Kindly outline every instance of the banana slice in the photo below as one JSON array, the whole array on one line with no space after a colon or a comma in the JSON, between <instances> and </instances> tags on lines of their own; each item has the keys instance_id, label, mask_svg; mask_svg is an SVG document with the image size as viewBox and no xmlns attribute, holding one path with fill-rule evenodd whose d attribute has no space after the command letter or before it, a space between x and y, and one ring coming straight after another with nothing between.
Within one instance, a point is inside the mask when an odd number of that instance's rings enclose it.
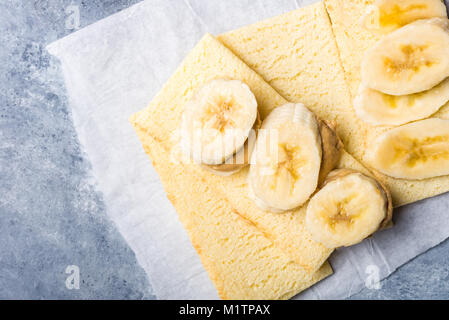
<instances>
[{"instance_id":1,"label":"banana slice","mask_svg":"<svg viewBox=\"0 0 449 320\"><path fill-rule=\"evenodd\" d=\"M401 179L423 179L445 175L449 175L449 120L432 118L408 124L388 131L376 139L367 153L366 156L367 161L377 170L389 176Z\"/></svg>"},{"instance_id":2,"label":"banana slice","mask_svg":"<svg viewBox=\"0 0 449 320\"><path fill-rule=\"evenodd\" d=\"M358 94L354 100L354 106L357 116L364 121L376 125L401 125L409 122L426 118L437 112L441 107L449 101L449 78L448 78L435 87L429 90L409 95L399 96L388 95L361 85Z\"/></svg>"},{"instance_id":3,"label":"banana slice","mask_svg":"<svg viewBox=\"0 0 449 320\"><path fill-rule=\"evenodd\" d=\"M336 125L335 123L322 120L319 120L319 130L321 138L322 152L322 158L319 177L318 185L321 185L325 180L330 172L335 169L338 165L341 157L344 150L344 146L342 142L336 133Z\"/></svg>"},{"instance_id":4,"label":"banana slice","mask_svg":"<svg viewBox=\"0 0 449 320\"><path fill-rule=\"evenodd\" d=\"M188 156L198 163L206 166L210 165L210 170L214 172L233 173L249 163L241 156L241 151L248 153L248 144L244 147L251 132L255 126L258 115L256 98L247 85L241 81L220 79L211 81L196 91L193 97L186 105L182 116L181 129L181 148L184 154ZM238 163L234 163L236 159L243 159Z\"/></svg>"},{"instance_id":5,"label":"banana slice","mask_svg":"<svg viewBox=\"0 0 449 320\"><path fill-rule=\"evenodd\" d=\"M273 110L264 121L257 137L255 150L252 155L248 181L251 196L259 207L265 210L279 212L293 209L305 203L317 187L322 157L322 148L318 122L314 114L301 103L295 104L289 103Z\"/></svg>"},{"instance_id":6,"label":"banana slice","mask_svg":"<svg viewBox=\"0 0 449 320\"><path fill-rule=\"evenodd\" d=\"M258 112L257 118L252 130L251 130L248 138L245 143L243 147L232 156L226 159L226 160L223 164L215 165L202 165L203 168L217 175L224 176L229 176L237 172L245 166L249 164L251 155L254 149L257 135L257 130L260 128L261 124L259 113Z\"/></svg>"},{"instance_id":7,"label":"banana slice","mask_svg":"<svg viewBox=\"0 0 449 320\"><path fill-rule=\"evenodd\" d=\"M431 89L449 76L449 19L433 18L426 20L419 20L397 30L386 36L367 52L362 62L361 70L362 84L367 87L391 95L406 95L420 92Z\"/></svg>"},{"instance_id":8,"label":"banana slice","mask_svg":"<svg viewBox=\"0 0 449 320\"><path fill-rule=\"evenodd\" d=\"M341 168L330 173L324 185L310 200L306 212L306 227L314 240L329 248L334 248L356 244L372 234L377 230L386 226L392 218L392 203L391 196L387 189L374 179L355 171Z\"/></svg>"},{"instance_id":9,"label":"banana slice","mask_svg":"<svg viewBox=\"0 0 449 320\"><path fill-rule=\"evenodd\" d=\"M367 29L375 33L384 34L391 32L414 21L421 19L426 19L434 17L447 17L446 8L442 0L378 0L372 5L368 6L366 13L362 18L362 25Z\"/></svg>"}]
</instances>

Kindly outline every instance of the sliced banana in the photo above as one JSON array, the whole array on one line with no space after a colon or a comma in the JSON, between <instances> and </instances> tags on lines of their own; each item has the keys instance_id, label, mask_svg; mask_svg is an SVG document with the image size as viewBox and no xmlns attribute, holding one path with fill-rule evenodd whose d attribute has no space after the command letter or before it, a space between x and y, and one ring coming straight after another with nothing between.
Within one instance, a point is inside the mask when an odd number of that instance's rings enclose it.
<instances>
[{"instance_id":1,"label":"sliced banana","mask_svg":"<svg viewBox=\"0 0 449 320\"><path fill-rule=\"evenodd\" d=\"M406 95L420 92L431 89L449 76L449 19L433 18L426 20L419 20L403 27L386 36L367 52L362 62L361 70L362 84L366 87L391 95Z\"/></svg>"},{"instance_id":2,"label":"sliced banana","mask_svg":"<svg viewBox=\"0 0 449 320\"><path fill-rule=\"evenodd\" d=\"M449 120L434 118L419 121L395 128L378 137L371 145L366 155L366 160L377 170L391 177L402 179L423 179L445 175L449 175Z\"/></svg>"},{"instance_id":3,"label":"sliced banana","mask_svg":"<svg viewBox=\"0 0 449 320\"><path fill-rule=\"evenodd\" d=\"M416 20L422 19L426 19L434 17L447 17L446 8L442 0L378 0L372 5L368 6L366 13L362 19L362 25L367 29L376 33L385 34L393 31Z\"/></svg>"},{"instance_id":4,"label":"sliced banana","mask_svg":"<svg viewBox=\"0 0 449 320\"><path fill-rule=\"evenodd\" d=\"M388 95L361 85L359 89L358 94L354 100L354 107L357 115L361 120L374 125L401 125L409 122L426 118L437 112L439 109L449 101L449 78L448 78L435 87L429 90L409 95L399 96Z\"/></svg>"},{"instance_id":5,"label":"sliced banana","mask_svg":"<svg viewBox=\"0 0 449 320\"><path fill-rule=\"evenodd\" d=\"M322 157L322 147L317 118L301 103L295 104L289 103L273 110L264 121L258 135L255 149L252 155L248 181L251 196L259 207L265 210L279 212L293 209L305 203L317 187Z\"/></svg>"},{"instance_id":6,"label":"sliced banana","mask_svg":"<svg viewBox=\"0 0 449 320\"><path fill-rule=\"evenodd\" d=\"M249 158L253 149L254 145L255 139L249 138L248 139L243 148L242 148L231 157L227 159L225 163L217 165L201 165L204 169L213 173L217 175L224 176L229 176L241 170L242 168L242 164L246 165L249 164ZM251 143L248 142L251 141Z\"/></svg>"},{"instance_id":7,"label":"sliced banana","mask_svg":"<svg viewBox=\"0 0 449 320\"><path fill-rule=\"evenodd\" d=\"M233 155L225 160L224 164L214 165L202 165L203 168L217 175L224 176L229 176L241 170L245 166L249 164L251 155L254 149L257 135L257 131L261 125L261 121L258 113L257 118L252 130L251 130L248 138L245 143L243 147Z\"/></svg>"},{"instance_id":8,"label":"sliced banana","mask_svg":"<svg viewBox=\"0 0 449 320\"><path fill-rule=\"evenodd\" d=\"M334 248L356 244L372 234L377 230L387 225L392 215L392 203L390 194L387 189L374 179L356 171L341 168L330 173L324 185L310 200L306 212L306 227L314 240L329 248Z\"/></svg>"},{"instance_id":9,"label":"sliced banana","mask_svg":"<svg viewBox=\"0 0 449 320\"><path fill-rule=\"evenodd\" d=\"M344 146L342 142L336 133L336 125L335 123L322 120L319 120L319 130L321 138L322 152L322 158L319 177L318 184L321 185L325 180L330 172L335 169L338 165L341 157L344 150Z\"/></svg>"},{"instance_id":10,"label":"sliced banana","mask_svg":"<svg viewBox=\"0 0 449 320\"><path fill-rule=\"evenodd\" d=\"M240 156L242 151L248 153L248 144L245 145L251 132L255 125L258 115L256 98L247 85L240 81L219 79L211 81L196 91L192 98L185 106L181 123L181 148L184 154L188 156L198 163L206 166L210 165L210 171L231 174L249 163L243 160L236 164L234 159L246 159Z\"/></svg>"}]
</instances>

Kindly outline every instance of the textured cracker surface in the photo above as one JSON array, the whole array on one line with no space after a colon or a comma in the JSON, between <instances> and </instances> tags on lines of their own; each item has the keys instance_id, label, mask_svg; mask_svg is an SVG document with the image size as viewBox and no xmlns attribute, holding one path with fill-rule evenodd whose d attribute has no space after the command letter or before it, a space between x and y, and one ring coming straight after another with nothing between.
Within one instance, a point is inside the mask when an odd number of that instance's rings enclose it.
<instances>
[{"instance_id":1,"label":"textured cracker surface","mask_svg":"<svg viewBox=\"0 0 449 320\"><path fill-rule=\"evenodd\" d=\"M284 253L251 222L244 218L231 207L229 203L210 187L208 181L198 177L193 166L177 164L171 161L169 152L159 143L152 139L146 132L136 128L145 150L150 156L163 184L168 197L175 207L181 220L189 235L193 245L198 253L204 266L222 299L287 299L291 297L332 273L330 265L326 262L317 273L311 274L297 264Z\"/></svg>"},{"instance_id":2,"label":"textured cracker surface","mask_svg":"<svg viewBox=\"0 0 449 320\"><path fill-rule=\"evenodd\" d=\"M367 6L374 2L370 0L326 0L325 2L328 10L339 51L347 82L352 96L354 97L358 89L360 82L360 66L365 53L370 48L381 38L377 36L362 28L359 23L354 23L354 17L360 17L366 10ZM384 182L391 190L394 202L396 206L402 205L440 194L449 191L449 177L447 176L433 178L422 180L410 180L390 178L378 172L377 177ZM366 128L361 134L355 135L357 143L354 149L348 149L349 152L364 163L365 154L374 139L384 132L392 128L391 126L373 126L363 122L354 116L355 120ZM449 118L449 107L447 103L434 117Z\"/></svg>"},{"instance_id":3,"label":"textured cracker surface","mask_svg":"<svg viewBox=\"0 0 449 320\"><path fill-rule=\"evenodd\" d=\"M358 88L360 62L364 51L377 39L363 30L353 21L361 16L362 4L368 1L348 0L331 0L326 2L333 24L332 26L324 2L319 3L221 35L217 38L254 70L260 74L269 84L290 101L303 102L323 119L336 121L338 133L345 145L346 150L357 159L364 163L364 151L369 147L372 137L378 134L378 130L358 119L353 110L351 87ZM391 191L394 203L397 206L413 202L442 193L449 190L449 177L434 178L423 181L410 181L395 179L376 173L377 177L388 186Z\"/></svg>"},{"instance_id":4,"label":"textured cracker surface","mask_svg":"<svg viewBox=\"0 0 449 320\"><path fill-rule=\"evenodd\" d=\"M184 105L196 88L213 78L230 78L239 79L247 83L255 94L260 107L260 112L264 116L273 108L284 103L284 99L278 94L253 71L210 35L206 35L189 55L148 108L132 116L130 120L138 132L146 150L151 156L168 194L186 228L189 232L190 237L221 297L226 298L288 298L309 286L315 281L329 274L330 267L325 261L332 251L311 240L304 227L304 210L282 215L259 212L247 196L245 171L230 177L219 177L204 170L194 164L171 163L173 155L177 161L176 147L177 143L175 132L178 126ZM260 235L257 241L252 240L241 249L240 244L249 240L242 221L249 222ZM227 225L233 226L226 237L233 240L212 245ZM277 247L272 254L260 253L264 257L250 256L259 253L261 244ZM155 161L156 156L161 157L162 151L168 154L164 160ZM319 271L312 280L310 276L324 264L324 271ZM212 219L206 228L200 224L205 219ZM159 146L158 152L154 151L156 147L150 139L157 141ZM242 256L234 266L233 253L238 253L235 259ZM230 215L239 222L228 221ZM180 177L176 183L172 181L176 175ZM183 174L175 175L176 170L180 170ZM272 264L267 264L267 260L273 260ZM196 211L196 215L191 214L192 209Z\"/></svg>"},{"instance_id":5,"label":"textured cracker surface","mask_svg":"<svg viewBox=\"0 0 449 320\"><path fill-rule=\"evenodd\" d=\"M206 35L193 50L161 91L147 108L132 117L131 122L163 145L166 150L170 150L176 156L177 137L175 133L178 127L184 105L194 90L213 78L231 78L241 80L249 85L258 100L259 110L263 117L267 115L270 110L285 103L287 101L270 87L263 79L240 60L212 36ZM187 164L196 171L191 180L203 179L217 194L221 194L239 214L252 222L295 261L309 271L314 272L320 267L332 251L312 240L305 228L304 218L305 208L282 214L261 211L248 196L246 177L248 169L244 169L237 174L227 177L221 177L208 172L194 164Z\"/></svg>"},{"instance_id":6,"label":"textured cracker surface","mask_svg":"<svg viewBox=\"0 0 449 320\"><path fill-rule=\"evenodd\" d=\"M348 152L355 147L354 137L364 128L355 126L352 120L351 99L349 95L331 26L324 4L320 2L315 4L251 25L218 36L219 40L255 71L259 74L276 90L290 102L302 102L316 114L325 120L338 121L337 131Z\"/></svg>"}]
</instances>

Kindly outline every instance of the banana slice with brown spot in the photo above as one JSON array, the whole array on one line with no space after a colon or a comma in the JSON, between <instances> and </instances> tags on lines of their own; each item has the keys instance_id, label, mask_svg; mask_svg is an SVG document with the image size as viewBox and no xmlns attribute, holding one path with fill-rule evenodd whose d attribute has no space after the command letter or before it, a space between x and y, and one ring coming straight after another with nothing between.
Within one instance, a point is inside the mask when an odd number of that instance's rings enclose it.
<instances>
[{"instance_id":1,"label":"banana slice with brown spot","mask_svg":"<svg viewBox=\"0 0 449 320\"><path fill-rule=\"evenodd\" d=\"M347 169L341 169L331 172L322 187L310 200L306 212L306 226L313 239L321 243L328 248L334 248L353 245L360 242L381 228L385 227L391 220L393 207L390 193L385 187L373 178L356 171Z\"/></svg>"},{"instance_id":2,"label":"banana slice with brown spot","mask_svg":"<svg viewBox=\"0 0 449 320\"><path fill-rule=\"evenodd\" d=\"M343 152L344 146L342 142L336 133L336 124L333 122L323 120L319 120L319 128L321 140L322 150L322 158L319 177L318 185L321 185L325 180L330 172L336 168L339 162Z\"/></svg>"},{"instance_id":3,"label":"banana slice with brown spot","mask_svg":"<svg viewBox=\"0 0 449 320\"><path fill-rule=\"evenodd\" d=\"M216 173L227 174L232 174L248 164L249 154L252 148L251 141L247 141L250 135L259 125L258 119L257 100L248 86L239 80L216 79L209 82L195 92L192 98L184 108L181 124L181 141L180 145L183 153L201 165L208 166L208 169Z\"/></svg>"},{"instance_id":4,"label":"banana slice with brown spot","mask_svg":"<svg viewBox=\"0 0 449 320\"><path fill-rule=\"evenodd\" d=\"M378 0L372 5L368 6L366 13L362 18L362 25L367 29L375 33L386 34L417 20L435 17L447 17L446 7L442 0Z\"/></svg>"},{"instance_id":5,"label":"banana slice with brown spot","mask_svg":"<svg viewBox=\"0 0 449 320\"><path fill-rule=\"evenodd\" d=\"M273 110L263 122L257 138L255 150L252 155L248 181L250 195L258 206L264 210L276 212L281 212L291 210L305 203L315 191L321 176L322 168L325 175L336 166L340 158L343 146L334 131L331 124L321 121L301 103L294 104L290 103Z\"/></svg>"},{"instance_id":6,"label":"banana slice with brown spot","mask_svg":"<svg viewBox=\"0 0 449 320\"><path fill-rule=\"evenodd\" d=\"M445 175L449 175L449 120L445 120L436 118L431 118L404 125L388 131L380 136L372 143L372 147L367 152L366 159L374 168L388 176L401 179L425 179Z\"/></svg>"},{"instance_id":7,"label":"banana slice with brown spot","mask_svg":"<svg viewBox=\"0 0 449 320\"><path fill-rule=\"evenodd\" d=\"M428 90L437 85L449 76L449 19L433 18L426 20L419 20L403 27L386 36L370 49L367 52L362 62L361 71L362 84L366 87L391 95L408 95Z\"/></svg>"},{"instance_id":8,"label":"banana slice with brown spot","mask_svg":"<svg viewBox=\"0 0 449 320\"><path fill-rule=\"evenodd\" d=\"M253 127L253 129L250 133L248 138L243 147L232 156L226 159L225 163L218 165L202 165L204 169L214 173L221 176L228 176L233 174L237 172L243 168L241 167L248 165L250 162L251 155L254 149L255 144L258 130L262 123L260 119L259 113L258 112L256 121Z\"/></svg>"}]
</instances>

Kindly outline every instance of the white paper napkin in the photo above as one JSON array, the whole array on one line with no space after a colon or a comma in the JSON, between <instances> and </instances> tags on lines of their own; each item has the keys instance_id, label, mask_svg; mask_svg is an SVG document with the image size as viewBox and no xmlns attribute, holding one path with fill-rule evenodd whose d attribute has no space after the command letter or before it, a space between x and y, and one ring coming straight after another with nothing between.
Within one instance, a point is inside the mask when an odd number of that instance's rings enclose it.
<instances>
[{"instance_id":1,"label":"white paper napkin","mask_svg":"<svg viewBox=\"0 0 449 320\"><path fill-rule=\"evenodd\" d=\"M132 127L127 120L130 115L146 106L186 55L206 32L217 34L292 10L315 1L273 0L235 0L219 1L197 0L147 0L74 33L49 45L48 50L60 60L72 110L74 122L80 141L92 164L93 174L106 202L108 214L136 254L138 261L147 273L158 299L217 299L217 294L163 190L162 186ZM384 278L401 265L449 237L449 193L401 208L395 211L395 226L354 247L338 250L330 257L335 274L301 294L296 298L344 298L359 291L365 285L376 287L376 280Z\"/></svg>"}]
</instances>

